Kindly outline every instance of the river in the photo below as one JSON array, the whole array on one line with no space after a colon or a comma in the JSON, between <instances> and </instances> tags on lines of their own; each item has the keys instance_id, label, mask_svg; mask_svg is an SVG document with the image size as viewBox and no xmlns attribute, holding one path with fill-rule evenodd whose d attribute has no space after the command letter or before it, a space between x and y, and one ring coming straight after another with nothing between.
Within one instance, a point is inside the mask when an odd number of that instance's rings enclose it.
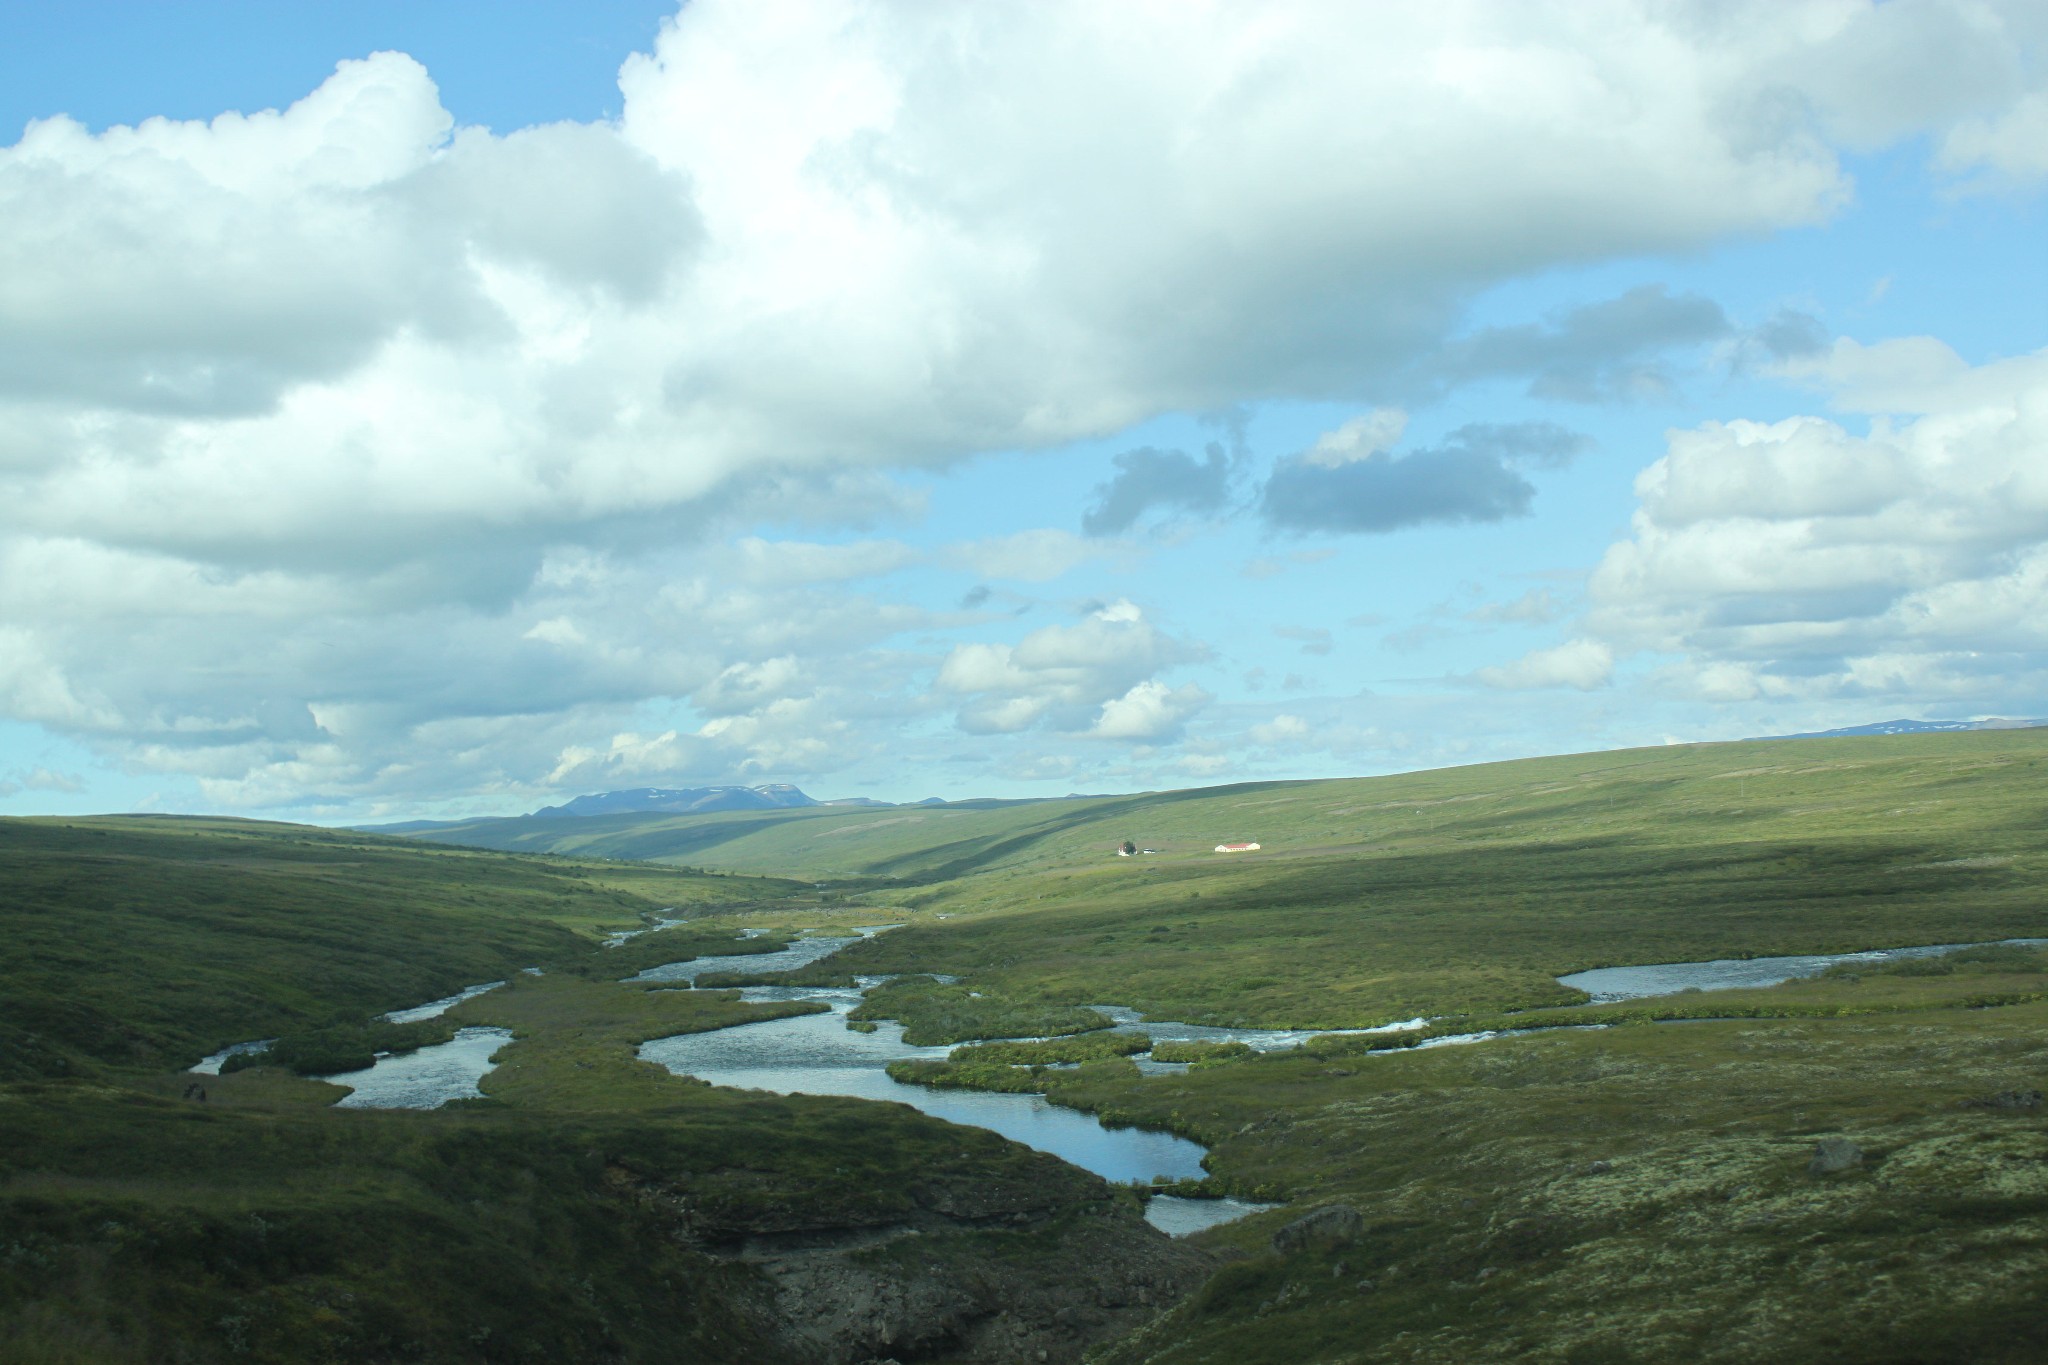
<instances>
[{"instance_id":1,"label":"river","mask_svg":"<svg viewBox=\"0 0 2048 1365\"><path fill-rule=\"evenodd\" d=\"M919 1047L903 1042L901 1023L883 1020L871 1033L848 1030L845 1017L883 977L862 977L855 988L753 986L741 989L742 998L754 1002L808 1000L829 1006L822 1012L657 1039L642 1044L638 1054L674 1072L721 1085L791 1094L834 1095L903 1103L941 1119L988 1129L1121 1183L1203 1178L1204 1147L1166 1132L1106 1126L1089 1114L1052 1104L1041 1095L938 1089L899 1083L885 1073L891 1060L945 1058L952 1046ZM1980 944L1945 944L1850 953L1722 960L1594 969L1557 978L1602 1003L1674 993L1760 987L1819 973L1836 964L1931 957ZM352 1088L336 1107L432 1109L453 1099L481 1095L478 1082L513 1035L502 1028L465 1027L451 1041L381 1058L369 1069L324 1078ZM808 966L853 943L857 937L815 937L768 954L704 957L649 969L629 979L634 982L673 982L687 990L702 974L718 972L778 973ZM1264 1053L1294 1048L1322 1031L1229 1028L1145 1020L1127 1007L1102 1005L1115 1031L1147 1034L1156 1041L1241 1042ZM1147 1220L1174 1235L1186 1235L1272 1206L1158 1195L1148 1202ZM493 981L384 1017L399 1023L434 1017L459 1002L504 984ZM267 1046L261 1042L236 1045L201 1061L192 1071L214 1073L226 1056ZM1419 1017L1375 1028L1327 1032L1384 1033L1422 1028L1432 1021ZM1153 1062L1142 1053L1133 1059L1145 1074L1186 1071L1186 1064ZM1478 1033L1432 1038L1425 1047L1480 1042L1497 1035ZM2048 943L2048 938L2002 940L2030 948ZM894 926L871 926L856 931L862 938Z\"/></svg>"}]
</instances>

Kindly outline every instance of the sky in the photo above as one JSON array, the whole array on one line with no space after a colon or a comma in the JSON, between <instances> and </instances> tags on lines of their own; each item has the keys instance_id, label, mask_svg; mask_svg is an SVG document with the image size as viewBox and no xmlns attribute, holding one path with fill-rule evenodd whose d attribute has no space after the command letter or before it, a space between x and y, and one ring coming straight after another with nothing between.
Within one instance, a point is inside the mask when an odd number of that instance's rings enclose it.
<instances>
[{"instance_id":1,"label":"sky","mask_svg":"<svg viewBox=\"0 0 2048 1365\"><path fill-rule=\"evenodd\" d=\"M775 1L0 3L0 815L155 809L339 822L514 813L585 791L792 781L817 797L1043 796L1347 775L1915 718L2048 717L2048 11L2031 0L1460 0L1456 3L787 3Z\"/></svg>"}]
</instances>

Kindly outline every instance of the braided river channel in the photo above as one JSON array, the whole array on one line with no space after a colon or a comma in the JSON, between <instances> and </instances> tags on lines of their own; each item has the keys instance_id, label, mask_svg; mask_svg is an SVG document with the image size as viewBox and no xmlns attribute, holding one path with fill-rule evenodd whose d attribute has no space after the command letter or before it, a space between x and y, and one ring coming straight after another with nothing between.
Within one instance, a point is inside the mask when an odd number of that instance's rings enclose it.
<instances>
[{"instance_id":1,"label":"braided river channel","mask_svg":"<svg viewBox=\"0 0 2048 1365\"><path fill-rule=\"evenodd\" d=\"M991 1130L1117 1182L1201 1179L1206 1148L1167 1132L1105 1125L1089 1114L1051 1104L1043 1095L933 1089L900 1083L885 1073L890 1061L946 1058L952 1047L904 1043L901 1023L881 1020L871 1033L848 1029L846 1016L883 977L860 977L853 987L751 986L740 989L748 1002L816 1001L825 1011L655 1039L641 1045L638 1055L675 1073L730 1087L899 1102L944 1120ZM1558 978L1599 1003L1682 992L1758 987L1819 973L1834 965L1935 956L1974 944L1946 944L1845 954L1743 959L1595 969ZM448 1042L378 1059L372 1068L326 1078L353 1089L337 1105L364 1108L434 1108L452 1099L480 1095L477 1083L514 1035L499 1028L466 1027ZM707 957L655 967L631 979L636 982L673 982L673 989L692 989L699 974L742 970L751 975L792 971L825 958L859 938L823 936L798 940L776 953ZM1261 1052L1296 1048L1317 1031L1226 1028L1141 1019L1129 1008L1099 1004L1115 1031L1146 1034L1155 1041L1242 1042ZM1229 1199L1193 1199L1161 1194L1149 1199L1146 1219L1173 1236L1186 1235L1268 1207ZM504 983L493 982L386 1017L401 1022L433 1017L462 1000ZM263 1042L238 1045L199 1062L193 1072L216 1073L227 1055L265 1047ZM1156 1062L1141 1053L1132 1059L1146 1075L1186 1071L1186 1064ZM1419 1018L1370 1029L1337 1032L1380 1033L1419 1029L1431 1021ZM1478 1042L1495 1034L1436 1036L1423 1047ZM2035 947L2048 942L2037 938L2005 941ZM891 926L857 930L864 937Z\"/></svg>"}]
</instances>

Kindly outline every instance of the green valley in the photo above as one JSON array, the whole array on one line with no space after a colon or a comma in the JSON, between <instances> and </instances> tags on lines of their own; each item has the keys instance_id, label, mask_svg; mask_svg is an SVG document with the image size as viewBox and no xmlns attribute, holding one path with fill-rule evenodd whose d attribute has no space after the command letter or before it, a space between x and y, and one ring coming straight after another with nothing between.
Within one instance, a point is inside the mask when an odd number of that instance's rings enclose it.
<instances>
[{"instance_id":1,"label":"green valley","mask_svg":"<svg viewBox=\"0 0 2048 1365\"><path fill-rule=\"evenodd\" d=\"M1544 759L1390 777L1037 802L485 822L412 839L244 822L122 818L0 822L0 898L10 950L0 967L0 1361L287 1360L1087 1360L1113 1362L2028 1360L2048 1266L2048 954L2018 946L1843 968L1779 985L1592 1004L1556 977L1593 967L2048 937L2048 732L2021 730L1698 746ZM848 1027L904 1024L908 1043L957 1047L889 1073L946 1092L1047 1093L1055 1104L1204 1143L1210 1177L1178 1191L1282 1206L1175 1242L1142 1224L1136 1192L994 1136L884 1103L709 1087L637 1059L642 1041L824 1009L807 999L741 1000L729 984L849 984L855 975L899 977L869 992ZM339 1088L267 1061L191 1087L182 1068L229 1042L362 1031L375 1016L493 979L509 984L456 1005L435 1025L511 1031L479 1098L420 1113L329 1109ZM1324 1035L1290 1051L1196 1042L1155 1047L1102 1031L1109 1005L1211 1028L1411 1029ZM810 935L897 924L790 974L749 965ZM708 956L717 990L619 980L661 963ZM1823 1142L1855 1158L1810 1170Z\"/></svg>"}]
</instances>

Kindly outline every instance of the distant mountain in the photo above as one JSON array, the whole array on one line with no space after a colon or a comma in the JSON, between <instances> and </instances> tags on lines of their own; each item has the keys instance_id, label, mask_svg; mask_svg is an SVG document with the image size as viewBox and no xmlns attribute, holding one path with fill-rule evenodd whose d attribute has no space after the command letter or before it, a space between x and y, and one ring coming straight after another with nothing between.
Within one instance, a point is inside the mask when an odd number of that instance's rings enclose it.
<instances>
[{"instance_id":1,"label":"distant mountain","mask_svg":"<svg viewBox=\"0 0 2048 1365\"><path fill-rule=\"evenodd\" d=\"M864 797L849 797L826 800L817 804L832 807L893 808L895 803Z\"/></svg>"},{"instance_id":2,"label":"distant mountain","mask_svg":"<svg viewBox=\"0 0 2048 1365\"><path fill-rule=\"evenodd\" d=\"M2031 728L2048 725L2048 720L1991 718L1983 720L1934 721L1901 719L1815 732L1759 737L1774 739L1826 738L1920 733Z\"/></svg>"},{"instance_id":3,"label":"distant mountain","mask_svg":"<svg viewBox=\"0 0 2048 1365\"><path fill-rule=\"evenodd\" d=\"M636 789L580 796L560 806L542 807L529 818L568 818L641 812L660 812L698 814L724 811L786 809L816 806L820 804L791 784L772 784L754 787L721 787L690 789Z\"/></svg>"}]
</instances>

